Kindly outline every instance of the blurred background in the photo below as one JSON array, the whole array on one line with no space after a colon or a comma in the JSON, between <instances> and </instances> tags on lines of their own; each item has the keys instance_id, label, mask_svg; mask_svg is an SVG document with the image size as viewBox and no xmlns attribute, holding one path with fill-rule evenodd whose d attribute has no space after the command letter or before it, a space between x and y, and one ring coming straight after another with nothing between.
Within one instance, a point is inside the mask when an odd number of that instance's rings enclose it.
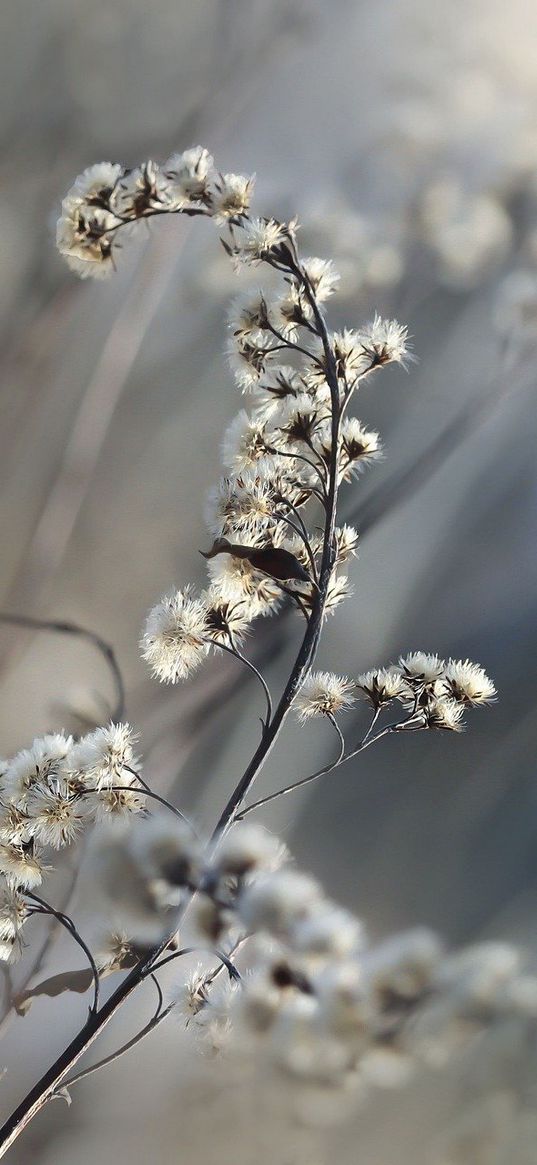
<instances>
[{"instance_id":1,"label":"blurred background","mask_svg":"<svg viewBox=\"0 0 537 1165\"><path fill-rule=\"evenodd\" d=\"M77 173L92 162L158 160L198 142L210 148L220 169L257 174L256 209L280 217L299 215L303 253L332 257L343 274L331 321L356 327L378 310L409 325L418 364L380 374L360 395L359 417L382 433L386 458L343 496L343 514L363 532L360 556L352 568L353 596L327 625L319 664L352 675L413 649L475 659L498 685L499 703L473 718L463 738L430 734L388 741L332 777L266 810L262 819L282 835L301 864L325 880L328 891L362 916L373 936L424 922L456 943L493 935L534 947L537 877L535 753L537 526L535 359L537 347L537 8L527 0L448 0L434 7L421 0L169 0L4 0L0 21L0 323L1 609L39 617L73 619L111 642L126 679L128 716L140 733L146 778L209 829L258 740L259 695L229 661L213 662L186 687L166 689L151 681L137 651L145 611L171 586L203 582L203 494L216 478L221 431L241 405L223 354L227 302L241 287L207 224L159 221L143 247L127 250L117 276L106 284L84 284L69 273L54 249L53 232L61 198ZM181 1121L176 1028L170 1029L78 1090L71 1110L52 1104L9 1157L14 1162L183 1160L196 1151L202 1161L243 1160L229 1144L222 1157ZM0 753L8 755L52 727L73 730L82 717L103 717L111 694L106 669L90 647L50 635L0 627ZM4 1039L2 1106L7 1112L76 1029L84 1004L66 996L34 1003L30 1018L14 1020ZM334 745L322 728L289 728L260 781L260 795L312 770ZM261 624L252 647L276 691L282 685L301 628L286 617ZM403 1160L399 1131L364 1150L367 1165ZM136 1009L126 1008L100 1044L108 1052L137 1027ZM76 956L60 941L46 969L76 964ZM79 911L91 914L91 892L81 879Z\"/></svg>"}]
</instances>

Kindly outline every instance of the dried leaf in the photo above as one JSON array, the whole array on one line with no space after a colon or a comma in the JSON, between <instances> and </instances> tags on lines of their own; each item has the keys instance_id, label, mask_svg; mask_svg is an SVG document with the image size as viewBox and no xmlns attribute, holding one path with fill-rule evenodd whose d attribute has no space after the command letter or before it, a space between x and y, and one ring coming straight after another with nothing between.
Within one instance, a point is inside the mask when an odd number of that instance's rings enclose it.
<instances>
[{"instance_id":1,"label":"dried leaf","mask_svg":"<svg viewBox=\"0 0 537 1165\"><path fill-rule=\"evenodd\" d=\"M286 549L274 547L271 543L262 548L247 546L230 542L225 538L221 537L216 539L209 552L200 552L207 560L223 553L227 553L235 557L248 560L255 569L281 581L296 580L311 583L311 577L305 568L295 555Z\"/></svg>"},{"instance_id":2,"label":"dried leaf","mask_svg":"<svg viewBox=\"0 0 537 1165\"><path fill-rule=\"evenodd\" d=\"M254 549L249 557L250 564L255 568L281 581L297 580L307 582L311 581L310 576L296 556L286 549L269 546L260 549Z\"/></svg>"},{"instance_id":3,"label":"dried leaf","mask_svg":"<svg viewBox=\"0 0 537 1165\"><path fill-rule=\"evenodd\" d=\"M29 1009L34 998L43 995L50 997L55 997L67 991L73 991L79 993L83 993L88 990L93 981L92 971L88 968L61 973L51 977L19 994L16 998L14 1004L16 1010L19 1015L25 1015Z\"/></svg>"}]
</instances>

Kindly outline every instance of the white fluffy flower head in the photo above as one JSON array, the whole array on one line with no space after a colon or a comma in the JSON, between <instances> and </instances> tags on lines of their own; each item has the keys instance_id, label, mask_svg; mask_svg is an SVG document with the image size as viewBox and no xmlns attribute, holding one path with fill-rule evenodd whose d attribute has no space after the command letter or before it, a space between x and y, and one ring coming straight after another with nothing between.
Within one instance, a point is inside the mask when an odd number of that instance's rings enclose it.
<instances>
[{"instance_id":1,"label":"white fluffy flower head","mask_svg":"<svg viewBox=\"0 0 537 1165\"><path fill-rule=\"evenodd\" d=\"M401 325L395 320L384 319L377 314L371 323L360 331L360 341L364 351L372 362L376 365L395 362L404 364L412 359L408 341L408 331L406 327Z\"/></svg>"},{"instance_id":2,"label":"white fluffy flower head","mask_svg":"<svg viewBox=\"0 0 537 1165\"><path fill-rule=\"evenodd\" d=\"M80 778L83 784L98 791L124 782L126 766L135 768L137 763L134 752L135 735L130 725L126 723L115 724L111 723L105 727L100 727L80 739L71 751L69 759L69 772L75 776ZM126 782L130 785L130 774Z\"/></svg>"},{"instance_id":3,"label":"white fluffy flower head","mask_svg":"<svg viewBox=\"0 0 537 1165\"><path fill-rule=\"evenodd\" d=\"M446 690L451 697L461 703L474 706L491 702L495 698L496 692L494 685L485 672L480 666L468 660L458 661L450 659L445 666L442 677Z\"/></svg>"},{"instance_id":4,"label":"white fluffy flower head","mask_svg":"<svg viewBox=\"0 0 537 1165\"><path fill-rule=\"evenodd\" d=\"M353 693L354 683L346 677L337 675L333 673L319 671L311 674L306 680L295 701L295 707L299 720L304 723L310 718L323 715L333 717L339 712L347 709L352 706L354 699Z\"/></svg>"},{"instance_id":5,"label":"white fluffy flower head","mask_svg":"<svg viewBox=\"0 0 537 1165\"><path fill-rule=\"evenodd\" d=\"M175 683L186 678L204 659L209 649L205 641L207 630L205 604L199 599L192 598L190 589L186 588L164 596L148 614L141 642L142 656L150 665L155 676L164 683Z\"/></svg>"}]
</instances>

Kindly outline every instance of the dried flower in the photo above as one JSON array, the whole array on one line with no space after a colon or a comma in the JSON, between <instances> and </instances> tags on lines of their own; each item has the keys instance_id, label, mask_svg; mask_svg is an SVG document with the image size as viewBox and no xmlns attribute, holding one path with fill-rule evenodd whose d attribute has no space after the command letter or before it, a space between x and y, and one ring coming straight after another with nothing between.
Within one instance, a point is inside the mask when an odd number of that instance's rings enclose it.
<instances>
[{"instance_id":1,"label":"dried flower","mask_svg":"<svg viewBox=\"0 0 537 1165\"><path fill-rule=\"evenodd\" d=\"M436 655L419 652L414 652L399 659L399 665L402 674L409 684L413 687L433 684L442 674L446 664Z\"/></svg>"},{"instance_id":2,"label":"dried flower","mask_svg":"<svg viewBox=\"0 0 537 1165\"><path fill-rule=\"evenodd\" d=\"M202 601L191 597L191 590L187 587L182 591L178 590L167 595L149 612L141 642L142 656L150 665L155 676L164 683L175 683L186 678L202 662L209 650L206 640L207 632L207 609Z\"/></svg>"},{"instance_id":3,"label":"dried flower","mask_svg":"<svg viewBox=\"0 0 537 1165\"><path fill-rule=\"evenodd\" d=\"M32 820L32 833L41 845L57 849L74 841L88 821L88 806L73 791L69 781L55 779L48 784L41 784L34 787L29 799L28 810Z\"/></svg>"},{"instance_id":4,"label":"dried flower","mask_svg":"<svg viewBox=\"0 0 537 1165\"><path fill-rule=\"evenodd\" d=\"M310 878L290 870L281 870L274 873L261 876L244 888L239 898L238 905L239 916L249 929L265 930L277 937L288 935L300 920L308 917L321 897L321 890L317 882Z\"/></svg>"},{"instance_id":5,"label":"dried flower","mask_svg":"<svg viewBox=\"0 0 537 1165\"><path fill-rule=\"evenodd\" d=\"M373 366L394 362L404 364L412 358L408 344L408 331L406 327L402 326L395 320L388 320L381 318L377 313L371 323L360 331L360 341L364 352Z\"/></svg>"},{"instance_id":6,"label":"dried flower","mask_svg":"<svg viewBox=\"0 0 537 1165\"><path fill-rule=\"evenodd\" d=\"M406 694L408 690L400 671L393 668L385 668L366 672L356 678L356 687L363 692L364 696L369 699L376 709L381 707Z\"/></svg>"},{"instance_id":7,"label":"dried flower","mask_svg":"<svg viewBox=\"0 0 537 1165\"><path fill-rule=\"evenodd\" d=\"M354 701L353 691L354 683L346 677L339 676L329 672L313 672L306 680L295 701L295 707L299 720L303 723L314 716L323 715L333 717L341 711L350 708Z\"/></svg>"},{"instance_id":8,"label":"dried flower","mask_svg":"<svg viewBox=\"0 0 537 1165\"><path fill-rule=\"evenodd\" d=\"M126 770L136 767L137 763L134 752L135 736L131 727L127 724L111 724L104 728L99 728L83 737L73 747L69 756L69 773L80 779L84 787L94 789L99 792L112 786L122 784L126 776L128 785L132 780L132 775Z\"/></svg>"},{"instance_id":9,"label":"dried flower","mask_svg":"<svg viewBox=\"0 0 537 1165\"><path fill-rule=\"evenodd\" d=\"M260 826L239 823L225 835L219 846L215 864L216 869L220 874L240 876L259 870L277 870L286 858L286 850L280 841Z\"/></svg>"},{"instance_id":10,"label":"dried flower","mask_svg":"<svg viewBox=\"0 0 537 1165\"><path fill-rule=\"evenodd\" d=\"M21 750L7 765L3 779L4 798L22 810L26 808L30 791L37 784L65 775L66 761L70 754L73 743L72 738L60 733L46 735L33 741L31 748Z\"/></svg>"},{"instance_id":11,"label":"dried flower","mask_svg":"<svg viewBox=\"0 0 537 1165\"><path fill-rule=\"evenodd\" d=\"M231 219L239 218L245 215L249 209L253 193L255 176L247 177L237 174L230 173L219 175L214 184L211 195L211 204L214 221L220 225Z\"/></svg>"},{"instance_id":12,"label":"dried flower","mask_svg":"<svg viewBox=\"0 0 537 1165\"><path fill-rule=\"evenodd\" d=\"M163 171L171 186L176 187L180 199L185 203L207 203L209 196L209 182L214 163L212 157L204 147L196 146L179 153L172 154L163 167Z\"/></svg>"},{"instance_id":13,"label":"dried flower","mask_svg":"<svg viewBox=\"0 0 537 1165\"><path fill-rule=\"evenodd\" d=\"M326 301L334 292L337 288L340 279L340 275L336 270L331 260L326 260L314 257L303 259L303 268L317 300L320 303Z\"/></svg>"},{"instance_id":14,"label":"dried flower","mask_svg":"<svg viewBox=\"0 0 537 1165\"><path fill-rule=\"evenodd\" d=\"M442 679L447 692L455 700L469 706L475 706L491 702L494 698L496 693L494 685L480 666L469 661L458 661L450 659L443 670Z\"/></svg>"}]
</instances>

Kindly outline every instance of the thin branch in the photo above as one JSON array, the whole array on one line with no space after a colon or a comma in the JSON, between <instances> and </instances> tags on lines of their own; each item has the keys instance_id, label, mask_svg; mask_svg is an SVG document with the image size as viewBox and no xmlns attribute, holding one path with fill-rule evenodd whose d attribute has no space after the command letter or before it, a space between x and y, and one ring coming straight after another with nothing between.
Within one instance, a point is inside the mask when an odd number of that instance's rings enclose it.
<instances>
[{"instance_id":1,"label":"thin branch","mask_svg":"<svg viewBox=\"0 0 537 1165\"><path fill-rule=\"evenodd\" d=\"M189 826L195 836L197 836L196 831L187 817L169 801L163 796L153 791L141 777L139 773L128 765L124 765L125 769L141 781L142 788L139 790L133 790L131 786L105 786L103 791L108 792L118 792L133 791L138 792L142 795L147 796L159 803L171 812L179 819ZM95 791L93 790L84 790L79 795L81 798Z\"/></svg>"},{"instance_id":2,"label":"thin branch","mask_svg":"<svg viewBox=\"0 0 537 1165\"><path fill-rule=\"evenodd\" d=\"M284 522L294 531L304 544L311 569L313 579L317 584L317 570L314 556L309 539L305 530L286 515L275 512L271 515L275 520Z\"/></svg>"},{"instance_id":3,"label":"thin branch","mask_svg":"<svg viewBox=\"0 0 537 1165\"><path fill-rule=\"evenodd\" d=\"M332 713L328 713L327 717L334 728L338 737L340 747L340 751L336 763L336 765L340 763L345 753L345 741L340 728Z\"/></svg>"},{"instance_id":4,"label":"thin branch","mask_svg":"<svg viewBox=\"0 0 537 1165\"><path fill-rule=\"evenodd\" d=\"M280 580L273 579L274 584L285 594L297 604L307 623L310 621L310 614L307 608L303 602L299 592L293 591Z\"/></svg>"},{"instance_id":5,"label":"thin branch","mask_svg":"<svg viewBox=\"0 0 537 1165\"><path fill-rule=\"evenodd\" d=\"M266 730L246 769L227 801L215 827L210 843L213 848L235 819L248 793L272 750L294 701L308 675L315 657L322 628L327 595L336 553L334 536L338 493L338 449L340 397L336 365L325 322L306 274L301 268L293 245L290 241L288 269L300 279L313 312L314 321L323 346L326 367L325 372L332 403L329 484L325 506L326 513L318 590L312 595L312 609L296 659L278 705ZM90 1014L85 1025L31 1089L0 1130L0 1156L5 1154L23 1130L57 1090L69 1072L151 970L156 961L167 949L173 936L169 934L136 965L97 1013Z\"/></svg>"},{"instance_id":6,"label":"thin branch","mask_svg":"<svg viewBox=\"0 0 537 1165\"><path fill-rule=\"evenodd\" d=\"M54 1096L60 1094L62 1088L69 1090L73 1085L88 1077L102 1068L116 1061L139 1043L156 1028L159 1024L165 1020L174 1008L175 1003L171 1003L163 1010L155 1014L147 1024L124 1044L104 1058L73 1076L50 1094Z\"/></svg>"},{"instance_id":7,"label":"thin branch","mask_svg":"<svg viewBox=\"0 0 537 1165\"><path fill-rule=\"evenodd\" d=\"M295 351L304 356L313 363L320 365L319 361L315 354L295 342L288 339L281 333L268 323L268 330L281 342L280 345L274 346L270 351L276 351L279 347L288 350Z\"/></svg>"},{"instance_id":8,"label":"thin branch","mask_svg":"<svg viewBox=\"0 0 537 1165\"><path fill-rule=\"evenodd\" d=\"M338 768L390 733L400 730L400 724L387 726L375 736L362 739L358 745L350 752L345 755L341 753L336 761L324 766L313 773L245 807L236 818L240 820L252 811L319 779Z\"/></svg>"},{"instance_id":9,"label":"thin branch","mask_svg":"<svg viewBox=\"0 0 537 1165\"><path fill-rule=\"evenodd\" d=\"M56 918L64 927L74 940L78 944L85 954L92 972L94 984L94 998L89 1012L95 1014L97 1011L99 1002L100 982L99 972L92 954L89 948L80 935L71 918L53 907L48 903L33 892L25 891L26 897L37 903L40 909L39 913L43 912Z\"/></svg>"},{"instance_id":10,"label":"thin branch","mask_svg":"<svg viewBox=\"0 0 537 1165\"><path fill-rule=\"evenodd\" d=\"M159 995L159 1006L154 1014L147 1024L124 1044L104 1058L67 1080L63 1086L68 1090L73 1084L77 1083L110 1064L115 1062L139 1043L167 1018L176 1005L175 1002L170 1003L166 1008L162 1009L162 991L155 975L150 971L150 977L154 979ZM222 969L227 969L231 977L240 981L241 976L228 957L219 952L215 952L220 961L216 969L207 976L205 981L209 986ZM165 959L155 966L154 970L159 969L167 963L178 957L195 952L197 948L184 948Z\"/></svg>"},{"instance_id":11,"label":"thin branch","mask_svg":"<svg viewBox=\"0 0 537 1165\"><path fill-rule=\"evenodd\" d=\"M303 454L295 452L290 452L282 450L276 446L271 446L267 444L265 447L268 452L277 456L294 460L301 461L315 471L320 481L323 490L326 495L326 474L321 471L325 469L323 461L317 464ZM303 483L298 478L297 483L300 487ZM313 489L309 484L306 488Z\"/></svg>"},{"instance_id":12,"label":"thin branch","mask_svg":"<svg viewBox=\"0 0 537 1165\"><path fill-rule=\"evenodd\" d=\"M158 980L155 974L151 974L151 978L156 988L157 992L157 1006L153 1018L154 1021L157 1020L162 1010L163 1006L164 999L162 989Z\"/></svg>"},{"instance_id":13,"label":"thin branch","mask_svg":"<svg viewBox=\"0 0 537 1165\"><path fill-rule=\"evenodd\" d=\"M115 690L115 703L111 719L117 723L123 719L125 712L125 690L122 674L112 647L98 635L74 623L66 621L47 620L37 619L29 616L0 612L0 623L26 627L37 631L41 630L70 635L85 639L96 647L106 661L113 679Z\"/></svg>"},{"instance_id":14,"label":"thin branch","mask_svg":"<svg viewBox=\"0 0 537 1165\"><path fill-rule=\"evenodd\" d=\"M330 390L332 408L331 419L331 449L329 473L329 485L326 506L326 516L318 591L314 593L311 612L301 647L270 726L220 816L212 837L213 844L224 833L240 811L242 804L272 748L295 699L311 668L317 649L323 623L326 600L335 557L335 540L334 536L338 493L338 445L340 400L336 364L325 323L306 275L296 258L288 265L301 281L312 310L325 355L327 380Z\"/></svg>"},{"instance_id":15,"label":"thin branch","mask_svg":"<svg viewBox=\"0 0 537 1165\"><path fill-rule=\"evenodd\" d=\"M382 710L382 706L380 704L375 710L369 726L367 730L362 739L362 743L364 743L368 740L372 733L375 727Z\"/></svg>"},{"instance_id":16,"label":"thin branch","mask_svg":"<svg viewBox=\"0 0 537 1165\"><path fill-rule=\"evenodd\" d=\"M171 953L152 966L153 971L159 970L166 965L187 954L203 952L208 953L206 948L192 947L188 947ZM238 982L242 981L241 975L230 959L216 948L213 952L220 961L221 966L227 970L231 978Z\"/></svg>"},{"instance_id":17,"label":"thin branch","mask_svg":"<svg viewBox=\"0 0 537 1165\"><path fill-rule=\"evenodd\" d=\"M16 993L12 993L11 998L6 1001L6 1006L0 1022L0 1038L11 1019L15 1010L15 1003L18 996L26 991L32 981L39 973L45 964L48 955L61 932L59 928L54 926L55 918L52 914L46 936L33 963L28 969L22 979L18 984ZM69 905L73 899L81 866L80 857L79 863L70 884L67 889L60 910L62 914L68 916ZM81 838L79 844L82 848L85 838Z\"/></svg>"},{"instance_id":18,"label":"thin branch","mask_svg":"<svg viewBox=\"0 0 537 1165\"><path fill-rule=\"evenodd\" d=\"M213 648L217 648L231 655L236 658L246 666L258 680L262 687L265 695L267 709L265 727L267 727L272 717L272 699L270 691L264 677L254 664L233 644L230 646L210 639L206 640Z\"/></svg>"}]
</instances>

